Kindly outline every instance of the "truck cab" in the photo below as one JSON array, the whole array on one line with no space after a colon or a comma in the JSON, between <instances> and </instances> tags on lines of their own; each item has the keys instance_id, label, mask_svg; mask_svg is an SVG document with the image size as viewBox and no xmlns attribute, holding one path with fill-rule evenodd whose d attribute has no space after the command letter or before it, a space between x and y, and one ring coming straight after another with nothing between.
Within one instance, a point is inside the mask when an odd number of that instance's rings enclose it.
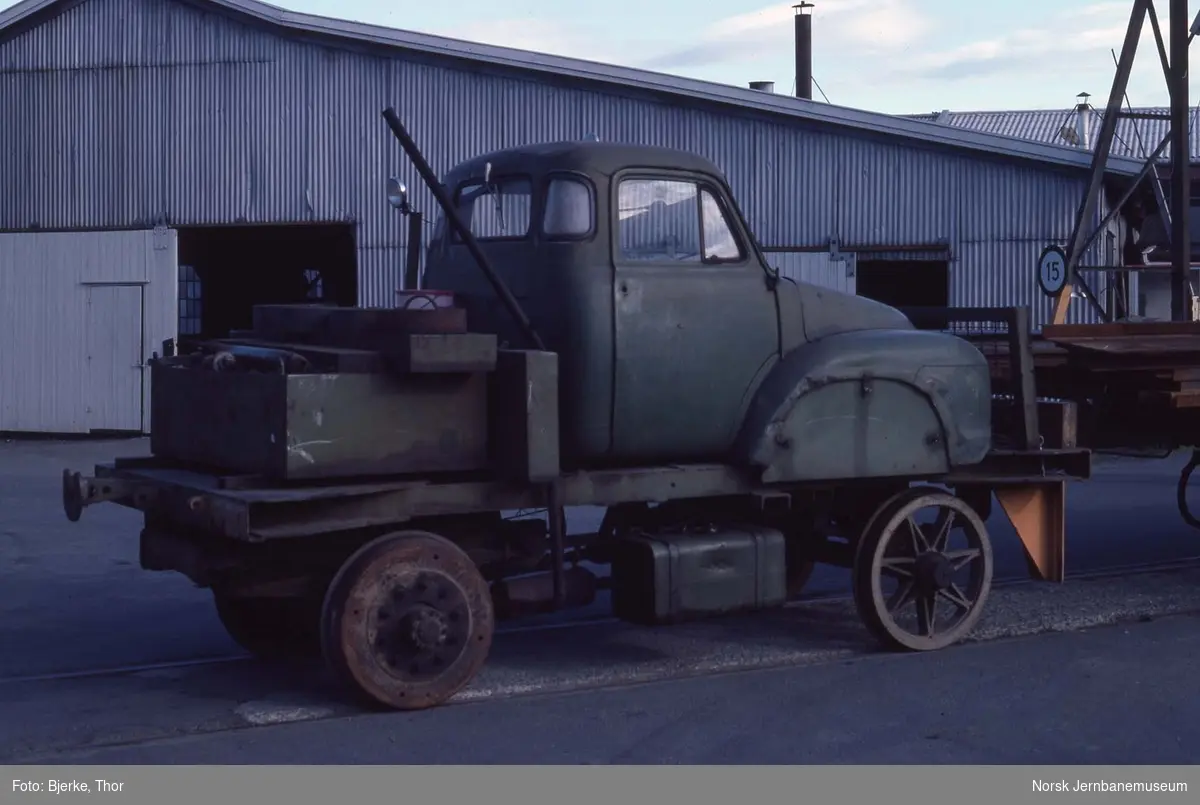
<instances>
[{"instance_id":1,"label":"truck cab","mask_svg":"<svg viewBox=\"0 0 1200 805\"><path fill-rule=\"evenodd\" d=\"M834 469L828 461L794 457L783 465L768 455L785 441L798 382L886 374L887 363L910 382L931 363L971 369L971 381L988 394L986 364L975 348L950 336L916 331L900 311L863 298L780 277L768 265L723 175L709 160L683 151L617 143L571 142L513 148L484 155L454 167L442 180L457 212L546 345L559 355L561 448L565 463L576 465L703 461L773 464L779 477ZM427 254L422 287L454 291L474 331L495 332L509 347L524 348L516 324L475 264L467 246L444 218L437 223ZM979 399L968 416L966 460L981 460L990 442L990 414L979 414ZM813 347L831 338L852 333L876 335L847 342L833 356ZM931 453L934 464L955 463L943 445ZM860 462L855 474L891 474L885 465L873 469ZM894 416L905 419L904 400L883 400L879 405L900 405ZM937 418L937 401L917 402ZM820 359L821 365L805 364L804 351ZM797 435L814 426L796 421ZM823 405L838 404L827 394Z\"/></svg>"}]
</instances>

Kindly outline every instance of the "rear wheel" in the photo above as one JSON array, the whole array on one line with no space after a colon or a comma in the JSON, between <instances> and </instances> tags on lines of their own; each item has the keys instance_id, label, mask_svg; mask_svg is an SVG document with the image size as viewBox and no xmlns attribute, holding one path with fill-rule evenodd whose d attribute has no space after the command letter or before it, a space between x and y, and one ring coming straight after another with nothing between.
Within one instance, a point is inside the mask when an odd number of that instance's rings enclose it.
<instances>
[{"instance_id":1,"label":"rear wheel","mask_svg":"<svg viewBox=\"0 0 1200 805\"><path fill-rule=\"evenodd\" d=\"M319 630L321 599L314 597L235 597L214 589L213 594L217 615L231 638L251 654L264 659L314 657L320 654Z\"/></svg>"},{"instance_id":2,"label":"rear wheel","mask_svg":"<svg viewBox=\"0 0 1200 805\"><path fill-rule=\"evenodd\" d=\"M482 667L490 650L494 627L494 614L490 588L469 556L452 542L429 532L407 531L383 537L364 546L344 564L327 591L321 621L321 642L328 667L343 683L376 703L400 710L421 709L441 704L469 684Z\"/></svg>"}]
</instances>

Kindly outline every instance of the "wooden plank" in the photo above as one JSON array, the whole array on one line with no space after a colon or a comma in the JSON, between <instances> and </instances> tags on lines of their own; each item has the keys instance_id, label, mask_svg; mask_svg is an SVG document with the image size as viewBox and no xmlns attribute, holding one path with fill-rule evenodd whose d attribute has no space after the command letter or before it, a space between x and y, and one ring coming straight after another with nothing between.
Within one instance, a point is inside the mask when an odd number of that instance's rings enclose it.
<instances>
[{"instance_id":1,"label":"wooden plank","mask_svg":"<svg viewBox=\"0 0 1200 805\"><path fill-rule=\"evenodd\" d=\"M1200 336L1200 322L1121 322L1102 324L1056 324L1044 325L1041 333L1044 338L1051 341L1058 341L1063 339L1110 338L1174 336Z\"/></svg>"}]
</instances>

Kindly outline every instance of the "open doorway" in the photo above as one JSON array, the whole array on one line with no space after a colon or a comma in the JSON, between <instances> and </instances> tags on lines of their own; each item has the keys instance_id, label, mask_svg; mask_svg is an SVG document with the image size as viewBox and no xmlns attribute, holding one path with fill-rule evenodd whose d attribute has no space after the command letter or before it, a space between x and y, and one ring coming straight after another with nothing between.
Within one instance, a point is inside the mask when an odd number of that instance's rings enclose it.
<instances>
[{"instance_id":1,"label":"open doorway","mask_svg":"<svg viewBox=\"0 0 1200 805\"><path fill-rule=\"evenodd\" d=\"M297 304L310 303L349 306L357 303L357 269L354 224L325 224L317 225L226 226L179 228L178 236L180 295L180 336L224 338L232 331L251 328L253 307L260 304Z\"/></svg>"},{"instance_id":2,"label":"open doorway","mask_svg":"<svg viewBox=\"0 0 1200 805\"><path fill-rule=\"evenodd\" d=\"M894 307L945 307L949 305L949 263L945 260L873 260L860 257L857 262L856 285L857 294Z\"/></svg>"}]
</instances>

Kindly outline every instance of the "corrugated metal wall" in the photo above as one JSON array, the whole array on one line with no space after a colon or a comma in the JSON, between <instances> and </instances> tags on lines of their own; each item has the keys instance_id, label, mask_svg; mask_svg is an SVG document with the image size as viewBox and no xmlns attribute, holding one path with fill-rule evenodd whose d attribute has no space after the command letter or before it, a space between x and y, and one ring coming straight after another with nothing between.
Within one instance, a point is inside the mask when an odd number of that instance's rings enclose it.
<instances>
[{"instance_id":1,"label":"corrugated metal wall","mask_svg":"<svg viewBox=\"0 0 1200 805\"><path fill-rule=\"evenodd\" d=\"M51 433L87 433L94 430L149 430L149 384L143 381L144 363L165 339L175 337L177 316L176 243L174 231L140 231L69 233L0 233L0 346L0 430Z\"/></svg>"},{"instance_id":2,"label":"corrugated metal wall","mask_svg":"<svg viewBox=\"0 0 1200 805\"><path fill-rule=\"evenodd\" d=\"M840 253L835 257L827 252L773 252L766 255L767 263L777 270L781 276L800 282L804 282L832 288L849 293L854 293L856 289L855 277L856 255L849 253Z\"/></svg>"},{"instance_id":3,"label":"corrugated metal wall","mask_svg":"<svg viewBox=\"0 0 1200 805\"><path fill-rule=\"evenodd\" d=\"M829 132L808 131L784 124L485 74L336 51L284 39L196 8L158 0L87 0L36 29L0 45L0 106L15 125L0 126L0 229L147 226L165 219L172 224L357 220L362 303L389 304L402 272L406 227L385 201L384 179L395 172L414 190L417 207L432 212L435 206L380 118L383 106L394 105L438 172L482 151L524 143L578 138L592 132L605 140L672 146L702 153L724 168L759 239L770 246L817 246L836 238L846 245L949 242L953 255L953 298L956 305L1033 301L1034 260L1042 245L1066 240L1084 178Z\"/></svg>"}]
</instances>

